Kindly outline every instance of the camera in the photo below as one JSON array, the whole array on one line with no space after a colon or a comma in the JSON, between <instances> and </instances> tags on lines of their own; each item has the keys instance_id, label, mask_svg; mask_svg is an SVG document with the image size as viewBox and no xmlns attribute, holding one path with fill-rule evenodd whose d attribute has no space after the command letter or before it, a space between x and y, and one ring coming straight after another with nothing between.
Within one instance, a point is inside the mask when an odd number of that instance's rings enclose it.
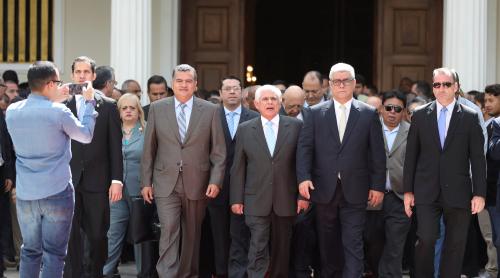
<instances>
[{"instance_id":1,"label":"camera","mask_svg":"<svg viewBox=\"0 0 500 278\"><path fill-rule=\"evenodd\" d=\"M72 95L82 94L83 90L87 88L87 84L85 83L81 84L69 84L69 94Z\"/></svg>"}]
</instances>

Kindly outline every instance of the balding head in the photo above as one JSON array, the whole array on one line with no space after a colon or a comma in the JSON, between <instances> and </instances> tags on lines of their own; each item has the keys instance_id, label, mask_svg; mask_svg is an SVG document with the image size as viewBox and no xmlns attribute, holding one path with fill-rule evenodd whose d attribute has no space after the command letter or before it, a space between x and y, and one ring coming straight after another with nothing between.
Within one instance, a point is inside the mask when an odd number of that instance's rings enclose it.
<instances>
[{"instance_id":1,"label":"balding head","mask_svg":"<svg viewBox=\"0 0 500 278\"><path fill-rule=\"evenodd\" d=\"M295 117L300 114L301 111L303 107L305 99L305 94L303 90L298 86L293 85L293 86L288 87L282 97L283 106L288 116Z\"/></svg>"},{"instance_id":2,"label":"balding head","mask_svg":"<svg viewBox=\"0 0 500 278\"><path fill-rule=\"evenodd\" d=\"M315 105L321 101L323 97L322 82L322 78L321 74L317 71L310 71L305 74L302 85L305 94L306 100L309 106Z\"/></svg>"}]
</instances>

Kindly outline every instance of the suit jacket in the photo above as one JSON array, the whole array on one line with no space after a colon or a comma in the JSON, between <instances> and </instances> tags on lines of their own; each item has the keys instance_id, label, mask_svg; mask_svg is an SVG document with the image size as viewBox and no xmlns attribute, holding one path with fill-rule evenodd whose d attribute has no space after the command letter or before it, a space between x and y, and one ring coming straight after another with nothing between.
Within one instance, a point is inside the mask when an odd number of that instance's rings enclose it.
<instances>
[{"instance_id":1,"label":"suit jacket","mask_svg":"<svg viewBox=\"0 0 500 278\"><path fill-rule=\"evenodd\" d=\"M297 150L297 173L299 183L309 179L313 182L315 189L311 191L311 201L319 203L329 203L333 198L337 183L338 176L340 172L342 188L345 200L349 203L359 205L365 205L368 199L368 193L369 189L380 191L385 191L386 169L386 156L384 152L384 141L379 116L374 108L353 98L342 144L339 136L335 111L335 106L332 100L326 101L308 109L300 135Z\"/></svg>"},{"instance_id":2,"label":"suit jacket","mask_svg":"<svg viewBox=\"0 0 500 278\"><path fill-rule=\"evenodd\" d=\"M150 104L146 105L142 107L144 113L144 117L145 121L148 121L149 111Z\"/></svg>"},{"instance_id":3,"label":"suit jacket","mask_svg":"<svg viewBox=\"0 0 500 278\"><path fill-rule=\"evenodd\" d=\"M13 148L12 141L9 133L8 132L4 114L0 112L0 144L2 159L5 161L0 169L0 192L4 192L3 189L5 179L10 179L15 183L15 154Z\"/></svg>"},{"instance_id":4,"label":"suit jacket","mask_svg":"<svg viewBox=\"0 0 500 278\"><path fill-rule=\"evenodd\" d=\"M209 184L215 184L222 187L225 166L226 150L218 106L201 99L195 97L187 131L185 137L185 142L181 143L175 111L174 96L153 102L150 106L148 125L146 129L144 143L144 150L141 162L141 174L142 186L153 186L155 195L159 197L168 197L173 191L181 170L185 193L188 199L199 200L206 198L206 190Z\"/></svg>"},{"instance_id":5,"label":"suit jacket","mask_svg":"<svg viewBox=\"0 0 500 278\"><path fill-rule=\"evenodd\" d=\"M122 141L121 123L115 101L96 90L95 96L96 104L95 109L98 113L95 126L93 138L90 144L85 144L72 140L71 144L72 158L70 162L73 184L76 190L99 193L107 192L112 180L117 180L122 181L123 177ZM76 98L73 98L66 104L77 118Z\"/></svg>"},{"instance_id":6,"label":"suit jacket","mask_svg":"<svg viewBox=\"0 0 500 278\"><path fill-rule=\"evenodd\" d=\"M500 190L497 188L500 187L500 178L499 180L500 168L500 119L493 119L487 128L489 143L487 155L487 194L486 205L491 206L495 206L496 204L500 204Z\"/></svg>"},{"instance_id":7,"label":"suit jacket","mask_svg":"<svg viewBox=\"0 0 500 278\"><path fill-rule=\"evenodd\" d=\"M239 131L239 127L236 131L234 138L231 138L224 109L222 105L219 110L220 110L220 117L224 133L224 137L226 146L226 158L225 171L223 185L221 191L217 197L210 202L211 205L229 205L230 170L233 163L234 152L235 148L236 140L236 135ZM245 108L242 105L241 116L240 114L239 124L259 116L259 113L249 109Z\"/></svg>"},{"instance_id":8,"label":"suit jacket","mask_svg":"<svg viewBox=\"0 0 500 278\"><path fill-rule=\"evenodd\" d=\"M386 137L384 135L385 148L387 160L387 169L389 172L389 176L391 187L395 194L401 199L403 199L404 190L403 187L403 171L407 140L410 124L405 121L401 121L397 134L391 149L388 149Z\"/></svg>"},{"instance_id":9,"label":"suit jacket","mask_svg":"<svg viewBox=\"0 0 500 278\"><path fill-rule=\"evenodd\" d=\"M127 194L130 196L136 196L140 195L140 162L143 151L144 141L144 131L140 127L140 123L137 123L135 127L133 128L131 136L127 144L123 144L122 150L123 154L123 163L124 171L123 180Z\"/></svg>"},{"instance_id":10,"label":"suit jacket","mask_svg":"<svg viewBox=\"0 0 500 278\"><path fill-rule=\"evenodd\" d=\"M441 145L438 130L436 101L434 101L413 112L411 125L408 136L404 170L404 192L414 192L416 205L436 203L441 196L446 206L461 208L470 208L470 202L472 195L486 197L486 165L484 151L484 138L477 113L472 109L460 104L456 103L452 113L443 149ZM472 171L472 182L470 173Z\"/></svg>"},{"instance_id":11,"label":"suit jacket","mask_svg":"<svg viewBox=\"0 0 500 278\"><path fill-rule=\"evenodd\" d=\"M244 215L261 216L268 216L272 211L279 216L295 216L298 190L295 167L296 148L298 137L302 124L300 120L285 116L280 117L277 139L273 155L269 152L262 125L261 117L255 118L240 125L237 137L233 166L231 170L230 191L231 204L244 204Z\"/></svg>"}]
</instances>

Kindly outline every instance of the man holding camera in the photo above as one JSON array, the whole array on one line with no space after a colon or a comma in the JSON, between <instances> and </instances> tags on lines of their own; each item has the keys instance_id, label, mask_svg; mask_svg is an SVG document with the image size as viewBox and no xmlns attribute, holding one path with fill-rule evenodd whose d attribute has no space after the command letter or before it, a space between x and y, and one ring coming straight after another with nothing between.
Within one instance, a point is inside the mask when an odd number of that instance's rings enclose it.
<instances>
[{"instance_id":1,"label":"man holding camera","mask_svg":"<svg viewBox=\"0 0 500 278\"><path fill-rule=\"evenodd\" d=\"M75 59L71 68L72 72L71 76L74 84L86 84L84 91L95 90L94 99L99 116L96 121L94 136L90 144L82 144L73 140L71 145L73 157L70 163L75 191L75 209L68 251L67 263L64 271L65 277L81 277L84 271L92 277L103 277L103 267L107 258L107 232L109 228L110 216L109 202L119 201L122 196L122 187L123 167L121 145L122 136L119 115L115 102L100 92L92 88L92 81L96 79L95 63L92 59L83 56ZM67 104L75 116L81 115L82 97L76 93ZM87 264L83 270L84 252L83 236L80 229L84 232L89 248Z\"/></svg>"},{"instance_id":2,"label":"man holding camera","mask_svg":"<svg viewBox=\"0 0 500 278\"><path fill-rule=\"evenodd\" d=\"M12 137L17 157L17 214L23 239L21 254L20 277L32 277L53 278L62 277L63 267L67 249L74 206L74 194L69 163L71 158L70 139L89 144L92 138L97 114L94 109L93 90L86 90L81 97L83 101L80 108L82 112L82 122L80 123L67 107L54 101L62 101L67 95L67 87L59 87L61 83L58 71L52 62L41 61L32 65L27 74L29 85L32 91L28 99L13 104L8 108L7 117L8 130Z\"/></svg>"}]
</instances>

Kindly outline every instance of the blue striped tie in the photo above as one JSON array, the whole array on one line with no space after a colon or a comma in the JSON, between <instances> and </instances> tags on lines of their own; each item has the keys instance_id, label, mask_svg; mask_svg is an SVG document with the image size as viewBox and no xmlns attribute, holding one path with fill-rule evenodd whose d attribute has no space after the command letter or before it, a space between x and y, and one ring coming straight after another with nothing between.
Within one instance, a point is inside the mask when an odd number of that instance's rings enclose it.
<instances>
[{"instance_id":1,"label":"blue striped tie","mask_svg":"<svg viewBox=\"0 0 500 278\"><path fill-rule=\"evenodd\" d=\"M187 105L183 103L182 103L177 107L181 109L178 115L177 120L179 129L179 133L180 137L182 143L184 143L185 136L187 127L186 126L186 117L184 109L188 106Z\"/></svg>"}]
</instances>

